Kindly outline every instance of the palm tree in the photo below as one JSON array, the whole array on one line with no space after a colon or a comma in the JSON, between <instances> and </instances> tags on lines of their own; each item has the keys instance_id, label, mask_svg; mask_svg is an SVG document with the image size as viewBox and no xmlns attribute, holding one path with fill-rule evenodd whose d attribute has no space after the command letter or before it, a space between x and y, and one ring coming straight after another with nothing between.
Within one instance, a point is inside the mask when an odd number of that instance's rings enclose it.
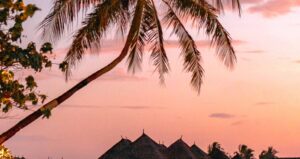
<instances>
[{"instance_id":1,"label":"palm tree","mask_svg":"<svg viewBox=\"0 0 300 159\"><path fill-rule=\"evenodd\" d=\"M235 152L235 157L234 155L233 159L254 159L254 155L253 152L255 151L249 148L247 147L249 146L244 145L240 145L239 147L239 151L237 152Z\"/></svg>"},{"instance_id":2,"label":"palm tree","mask_svg":"<svg viewBox=\"0 0 300 159\"><path fill-rule=\"evenodd\" d=\"M224 150L219 143L215 142L211 145L209 145L208 152L208 156L212 159L229 159L229 158L224 151Z\"/></svg>"},{"instance_id":3,"label":"palm tree","mask_svg":"<svg viewBox=\"0 0 300 159\"><path fill-rule=\"evenodd\" d=\"M233 159L243 159L241 155L242 154L240 154L236 152L235 151L235 155L232 157L230 158Z\"/></svg>"},{"instance_id":4,"label":"palm tree","mask_svg":"<svg viewBox=\"0 0 300 159\"><path fill-rule=\"evenodd\" d=\"M278 153L277 150L276 151L273 147L269 147L267 151L266 150L262 151L263 152L259 155L259 159L274 159L279 158L275 155Z\"/></svg>"},{"instance_id":5,"label":"palm tree","mask_svg":"<svg viewBox=\"0 0 300 159\"><path fill-rule=\"evenodd\" d=\"M69 90L31 114L22 120L9 130L0 135L0 144L4 142L14 135L19 131L43 115L43 112L52 110L89 83L111 70L127 57L129 70L133 72L140 68L145 46L150 44L151 57L158 73L162 84L164 81L164 76L169 70L169 65L167 55L164 46L164 41L163 30L157 7L157 1L151 0L55 0L54 5L50 13L41 24L41 28L45 29L45 37L56 40L63 36L66 30L71 27L81 13L88 13L82 23L82 27L77 31L65 59L68 64L67 75L69 75L71 70L82 58L87 49L96 49L100 47L100 41L103 40L105 33L113 28L118 28L127 37L123 48L119 56L106 66L89 76ZM218 15L223 9L223 1L229 0L213 0L212 4L204 0L159 0L168 10L164 15L163 21L169 29L172 29L174 34L178 37L180 46L184 57L184 67L186 71L192 73L191 84L199 93L202 83L203 69L200 63L202 59L194 41L192 37L185 27L181 20L187 18L193 21L196 26L200 29L202 28L211 38L211 44L216 46L216 51L221 60L227 67L232 68L236 61L235 53L230 35L222 25L218 19ZM230 0L232 6L240 10L240 5L239 0Z\"/></svg>"}]
</instances>

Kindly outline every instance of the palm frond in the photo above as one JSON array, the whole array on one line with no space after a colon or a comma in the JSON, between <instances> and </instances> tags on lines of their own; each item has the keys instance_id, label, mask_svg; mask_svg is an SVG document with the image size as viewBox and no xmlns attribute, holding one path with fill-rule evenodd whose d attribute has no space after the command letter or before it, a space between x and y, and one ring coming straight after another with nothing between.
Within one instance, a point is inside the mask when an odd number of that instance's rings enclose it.
<instances>
[{"instance_id":1,"label":"palm frond","mask_svg":"<svg viewBox=\"0 0 300 159\"><path fill-rule=\"evenodd\" d=\"M133 6L133 2L136 0L122 0L121 2L124 13L123 14L123 18L121 18L116 22L117 32L117 33L121 33L121 36L124 38L126 35L127 30L128 32L129 23L131 20L131 18L130 7Z\"/></svg>"},{"instance_id":2,"label":"palm frond","mask_svg":"<svg viewBox=\"0 0 300 159\"><path fill-rule=\"evenodd\" d=\"M72 66L74 66L77 62L81 60L84 53L86 49L91 49L100 47L100 40L111 25L114 24L122 18L128 17L127 16L127 11L124 11L123 7L122 6L122 0L109 0L97 5L95 8L94 12L90 13L87 17L83 22L83 24L82 28L78 30L75 36L72 44L67 54L65 59L68 64Z\"/></svg>"},{"instance_id":3,"label":"palm frond","mask_svg":"<svg viewBox=\"0 0 300 159\"><path fill-rule=\"evenodd\" d=\"M241 14L241 7L240 0L211 0L214 7L215 6L218 10L223 11L224 9L224 4L231 5L232 9L238 10L239 14ZM202 0L198 0L196 1L200 1Z\"/></svg>"},{"instance_id":4,"label":"palm frond","mask_svg":"<svg viewBox=\"0 0 300 159\"><path fill-rule=\"evenodd\" d=\"M132 39L130 43L130 52L127 60L128 64L128 70L132 72L133 73L137 72L136 71L141 69L141 65L143 57L144 48L146 44L149 40L148 41L149 37L148 31L150 26L147 24L149 24L149 20L146 8L146 0L139 0L136 5L135 12L141 12L141 19L138 20L141 20L137 23L140 25L135 25L135 29L136 33Z\"/></svg>"},{"instance_id":5,"label":"palm frond","mask_svg":"<svg viewBox=\"0 0 300 159\"><path fill-rule=\"evenodd\" d=\"M42 22L40 23L39 28L43 30L43 35L41 36L45 39L54 41L60 38L66 30L70 29L71 25L72 27L72 22L78 18L78 14L81 10L84 14L85 13L91 5L96 5L103 2L105 0L54 0L54 3L52 8L50 12Z\"/></svg>"},{"instance_id":6,"label":"palm frond","mask_svg":"<svg viewBox=\"0 0 300 159\"><path fill-rule=\"evenodd\" d=\"M168 60L165 49L164 50L163 37L163 33L161 25L159 20L158 17L157 11L153 1L151 0L144 0L145 4L143 10L143 15L141 23L139 30L139 34L137 36L134 40L132 40L131 50L129 55L128 62L129 66L128 67L130 71L134 73L136 70L141 68L141 64L145 45L149 44L150 43L151 45L150 50L152 51L151 53L151 57L154 62L155 68L156 66L155 70L158 71L159 75L160 81L163 85L164 81L164 76L169 70L169 65Z\"/></svg>"},{"instance_id":7,"label":"palm frond","mask_svg":"<svg viewBox=\"0 0 300 159\"><path fill-rule=\"evenodd\" d=\"M174 33L178 36L181 47L181 54L184 55L184 66L185 70L192 73L192 77L191 82L192 86L200 93L201 86L203 82L203 77L204 71L200 63L201 61L201 57L200 53L197 48L195 42L182 23L179 18L168 3L164 0L165 3L168 7L168 11L165 16L164 19L168 27L172 27Z\"/></svg>"},{"instance_id":8,"label":"palm frond","mask_svg":"<svg viewBox=\"0 0 300 159\"><path fill-rule=\"evenodd\" d=\"M218 8L218 10L223 11L224 9L224 3L231 3L232 8L238 10L240 16L241 14L241 7L240 0L212 0L214 6Z\"/></svg>"},{"instance_id":9,"label":"palm frond","mask_svg":"<svg viewBox=\"0 0 300 159\"><path fill-rule=\"evenodd\" d=\"M153 59L155 67L156 67L155 70L158 71L160 80L160 81L163 85L165 80L164 76L167 72L168 73L170 68L167 55L164 46L164 40L162 27L160 22L157 10L155 4L153 0L152 0L148 2L149 6L150 7L148 7L150 15L149 17L153 19L153 27L150 28L150 41L153 43L150 49L152 50L151 57Z\"/></svg>"},{"instance_id":10,"label":"palm frond","mask_svg":"<svg viewBox=\"0 0 300 159\"><path fill-rule=\"evenodd\" d=\"M235 63L236 63L236 58L235 51L232 45L232 40L229 34L219 21L218 18L216 9L211 5L204 0L201 0L201 4L196 2L193 0L187 0L183 1L179 0L169 0L172 8L174 8L178 15L185 18L187 17L192 19L195 22L197 22L199 28L203 27L207 35L211 36L212 38L211 42L212 46L216 46L216 50L217 54L222 62L229 68L233 68Z\"/></svg>"},{"instance_id":11,"label":"palm frond","mask_svg":"<svg viewBox=\"0 0 300 159\"><path fill-rule=\"evenodd\" d=\"M136 71L141 69L141 65L143 58L143 54L145 45L147 41L145 35L145 31L141 29L140 29L138 34L131 42L130 48L130 52L127 60L128 64L128 70L132 72L134 74Z\"/></svg>"}]
</instances>

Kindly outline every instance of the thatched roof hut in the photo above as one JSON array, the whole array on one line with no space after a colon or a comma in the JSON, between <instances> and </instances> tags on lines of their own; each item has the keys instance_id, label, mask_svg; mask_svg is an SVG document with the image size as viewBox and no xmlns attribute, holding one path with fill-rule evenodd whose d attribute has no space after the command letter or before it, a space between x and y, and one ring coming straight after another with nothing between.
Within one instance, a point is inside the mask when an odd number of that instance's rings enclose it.
<instances>
[{"instance_id":1,"label":"thatched roof hut","mask_svg":"<svg viewBox=\"0 0 300 159\"><path fill-rule=\"evenodd\" d=\"M130 146L132 142L130 140L126 139L123 139L116 144L110 149L106 152L100 157L98 158L101 159L116 159L120 158L121 159L120 155L125 155L123 151L124 149L128 149Z\"/></svg>"},{"instance_id":2,"label":"thatched roof hut","mask_svg":"<svg viewBox=\"0 0 300 159\"><path fill-rule=\"evenodd\" d=\"M131 144L131 151L132 157L139 159L168 159L167 153L166 152L166 148L165 148L157 143L148 136L147 135L143 133L144 134Z\"/></svg>"},{"instance_id":3,"label":"thatched roof hut","mask_svg":"<svg viewBox=\"0 0 300 159\"><path fill-rule=\"evenodd\" d=\"M194 155L197 159L209 159L209 157L207 153L206 153L202 150L195 144L193 144L190 149Z\"/></svg>"},{"instance_id":4,"label":"thatched roof hut","mask_svg":"<svg viewBox=\"0 0 300 159\"><path fill-rule=\"evenodd\" d=\"M169 156L170 159L197 159L195 155L194 155L190 149L190 147L181 139L179 139L168 148Z\"/></svg>"},{"instance_id":5,"label":"thatched roof hut","mask_svg":"<svg viewBox=\"0 0 300 159\"><path fill-rule=\"evenodd\" d=\"M181 139L178 140L167 148L165 145L157 143L144 133L138 139L133 142L129 140L125 139L123 139L115 145L103 155L98 159L210 159L207 154L194 144L194 145L190 147Z\"/></svg>"},{"instance_id":6,"label":"thatched roof hut","mask_svg":"<svg viewBox=\"0 0 300 159\"><path fill-rule=\"evenodd\" d=\"M167 148L168 147L163 144L159 144L161 148L161 149L165 149L166 151Z\"/></svg>"}]
</instances>

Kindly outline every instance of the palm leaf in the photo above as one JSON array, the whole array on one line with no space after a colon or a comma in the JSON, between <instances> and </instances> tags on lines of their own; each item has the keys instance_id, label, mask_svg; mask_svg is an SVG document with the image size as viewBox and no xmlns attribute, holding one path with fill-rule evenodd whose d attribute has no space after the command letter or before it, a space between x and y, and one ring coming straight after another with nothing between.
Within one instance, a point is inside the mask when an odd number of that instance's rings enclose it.
<instances>
[{"instance_id":1,"label":"palm leaf","mask_svg":"<svg viewBox=\"0 0 300 159\"><path fill-rule=\"evenodd\" d=\"M150 42L151 46L150 49L152 53L151 52L151 57L154 62L155 68L156 66L155 70L158 71L161 83L164 83L164 75L168 72L169 68L168 60L165 49L164 50L163 37L163 33L161 25L158 16L156 8L153 1L151 0L145 0L145 5L143 9L143 16L139 30L140 30L138 35L132 42L131 48L132 48L128 58L129 70L134 73L136 70L141 68L141 64L145 45L149 44Z\"/></svg>"},{"instance_id":2,"label":"palm leaf","mask_svg":"<svg viewBox=\"0 0 300 159\"><path fill-rule=\"evenodd\" d=\"M203 27L207 35L211 36L211 42L212 46L216 46L216 50L217 54L222 62L229 68L233 68L235 63L236 63L236 58L234 49L232 45L232 40L228 32L227 31L218 20L217 11L215 8L204 0L201 0L201 4L192 0L187 0L183 1L179 0L169 0L172 8L175 8L178 15L184 18L188 17L192 19L194 23L198 24L198 28L202 28Z\"/></svg>"},{"instance_id":3,"label":"palm leaf","mask_svg":"<svg viewBox=\"0 0 300 159\"><path fill-rule=\"evenodd\" d=\"M185 70L192 73L192 77L191 82L192 86L200 93L201 86L203 81L202 79L203 77L204 71L200 63L201 61L201 57L196 45L195 42L182 23L178 17L169 4L165 1L165 3L168 7L168 11L164 18L164 20L169 28L172 27L174 33L178 36L181 47L181 54L184 55L184 66Z\"/></svg>"},{"instance_id":4,"label":"palm leaf","mask_svg":"<svg viewBox=\"0 0 300 159\"><path fill-rule=\"evenodd\" d=\"M218 10L223 11L224 9L224 3L231 3L231 5L233 9L237 9L240 15L241 15L241 7L240 0L212 0L214 6L217 7ZM197 0L200 1L202 0Z\"/></svg>"},{"instance_id":5,"label":"palm leaf","mask_svg":"<svg viewBox=\"0 0 300 159\"><path fill-rule=\"evenodd\" d=\"M83 20L82 27L77 32L75 36L71 46L66 56L65 60L70 66L74 66L77 62L81 60L84 53L87 49L94 49L100 47L100 41L103 37L105 33L112 24L116 24L121 19L126 19L128 15L122 6L122 0L108 0L96 6L94 12L90 13L84 21Z\"/></svg>"},{"instance_id":6,"label":"palm leaf","mask_svg":"<svg viewBox=\"0 0 300 159\"><path fill-rule=\"evenodd\" d=\"M148 29L149 31L149 24L147 16L148 16L146 8L146 0L140 0L142 1L138 1L136 5L135 12L141 12L141 18L138 24L140 25L135 25L135 29L136 33L132 39L130 43L130 52L127 60L128 64L128 70L132 72L133 73L137 72L136 71L141 69L141 65L143 56L144 48L146 44L149 40ZM143 7L139 6L142 5Z\"/></svg>"},{"instance_id":7,"label":"palm leaf","mask_svg":"<svg viewBox=\"0 0 300 159\"><path fill-rule=\"evenodd\" d=\"M54 41L60 38L66 30L70 29L71 25L72 27L72 22L78 18L78 14L82 9L83 13L85 13L91 5L96 5L100 3L105 0L55 0L52 8L50 12L42 22L40 23L39 28L44 30L43 31L43 35L42 35L44 39L48 39Z\"/></svg>"},{"instance_id":8,"label":"palm leaf","mask_svg":"<svg viewBox=\"0 0 300 159\"><path fill-rule=\"evenodd\" d=\"M154 62L154 64L156 67L156 69L154 70L158 71L160 80L163 85L165 79L164 76L167 72L168 73L170 68L167 55L164 46L164 40L162 27L160 22L157 10L153 0L152 0L150 1L149 2L149 11L151 15L150 17L153 18L153 27L151 27L151 37L150 41L153 42L151 49L152 51L151 56Z\"/></svg>"}]
</instances>

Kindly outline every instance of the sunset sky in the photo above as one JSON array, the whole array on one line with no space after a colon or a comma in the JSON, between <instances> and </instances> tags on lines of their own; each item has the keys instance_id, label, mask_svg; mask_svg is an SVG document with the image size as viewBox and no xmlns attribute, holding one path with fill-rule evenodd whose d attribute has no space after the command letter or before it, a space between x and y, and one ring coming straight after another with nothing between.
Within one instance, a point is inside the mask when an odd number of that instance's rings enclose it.
<instances>
[{"instance_id":1,"label":"sunset sky","mask_svg":"<svg viewBox=\"0 0 300 159\"><path fill-rule=\"evenodd\" d=\"M254 149L256 155L269 146L274 146L279 152L278 156L300 156L300 54L300 0L241 0L243 4L243 13L241 18L237 13L229 12L221 16L221 20L233 38L238 60L235 69L229 70L220 62L214 53L214 49L210 48L203 35L194 28L189 29L197 41L198 47L202 54L205 71L205 76L200 95L192 89L189 83L190 75L184 72L182 65L183 61L179 49L173 39L166 35L166 48L171 64L171 71L166 80L166 86L159 85L159 80L146 53L143 64L143 70L134 75L128 74L126 62L121 64L111 72L86 87L53 111L50 119L40 119L23 130L5 144L16 155L24 156L30 159L41 159L49 157L54 159L67 158L86 159L98 157L119 140L122 136L134 140L139 137L144 129L147 134L157 141L163 141L167 146L182 136L184 140L191 144L195 142L204 150L214 141L219 141L226 151L232 154L236 151L239 144L245 144ZM111 61L119 53L123 43L119 40L115 41L107 40L104 44L98 55L87 55L74 71L71 81L65 82L63 74L57 71L55 67L42 73L35 75L39 84L39 90L49 96L49 100L58 96L80 80ZM44 18L51 8L51 0L26 0L27 3L35 3L42 9L25 26L27 38L37 42L41 41L36 29L39 22ZM0 119L0 132L3 132L31 112L16 110L8 114L12 119ZM59 62L63 59L70 37L55 44L54 61ZM18 74L29 74L25 71Z\"/></svg>"}]
</instances>

